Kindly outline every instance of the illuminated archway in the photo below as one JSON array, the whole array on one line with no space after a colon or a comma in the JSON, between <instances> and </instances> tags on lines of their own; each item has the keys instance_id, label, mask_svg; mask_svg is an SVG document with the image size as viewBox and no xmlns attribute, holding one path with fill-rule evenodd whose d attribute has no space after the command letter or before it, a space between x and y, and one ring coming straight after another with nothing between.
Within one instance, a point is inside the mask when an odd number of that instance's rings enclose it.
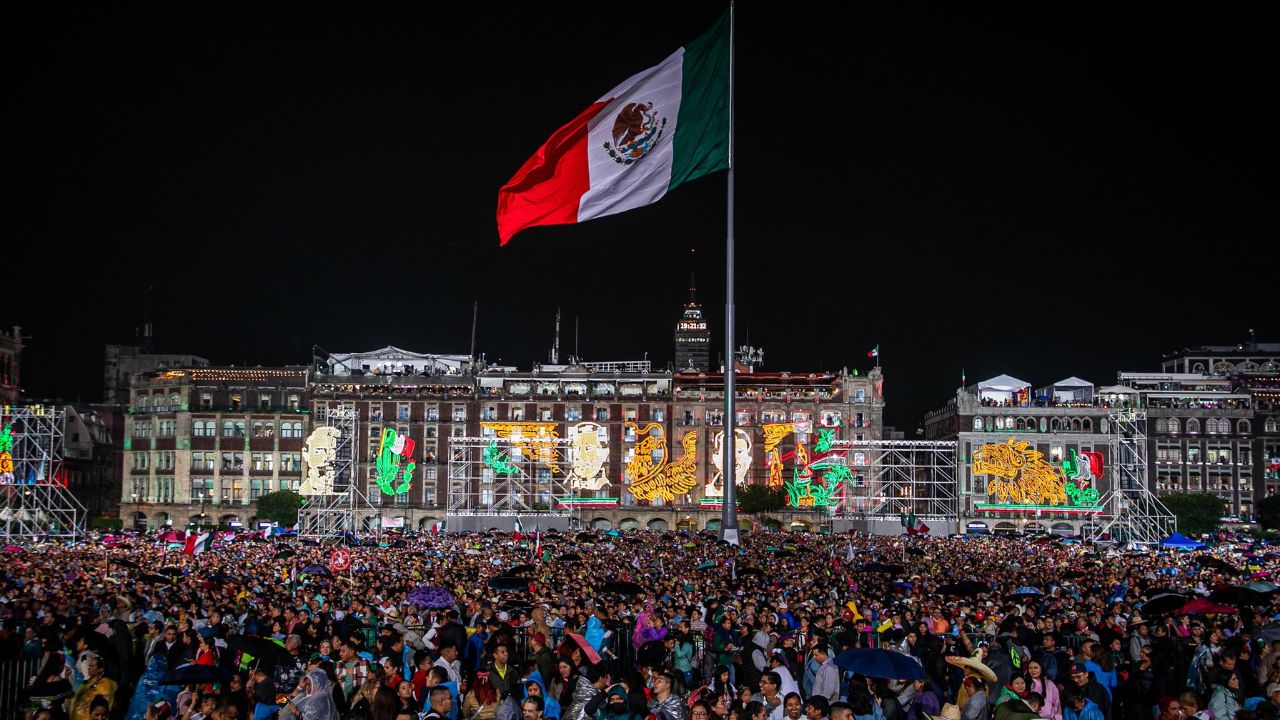
<instances>
[{"instance_id":1,"label":"illuminated archway","mask_svg":"<svg viewBox=\"0 0 1280 720\"><path fill-rule=\"evenodd\" d=\"M705 530L712 532L718 532L721 525L721 521L718 517L707 521L705 526Z\"/></svg>"},{"instance_id":2,"label":"illuminated archway","mask_svg":"<svg viewBox=\"0 0 1280 720\"><path fill-rule=\"evenodd\" d=\"M677 522L676 529L682 531L695 531L698 529L698 525L697 521L690 517L687 517Z\"/></svg>"},{"instance_id":3,"label":"illuminated archway","mask_svg":"<svg viewBox=\"0 0 1280 720\"><path fill-rule=\"evenodd\" d=\"M789 526L789 530L793 532L812 532L812 523L802 520L793 520Z\"/></svg>"},{"instance_id":4,"label":"illuminated archway","mask_svg":"<svg viewBox=\"0 0 1280 720\"><path fill-rule=\"evenodd\" d=\"M655 531L664 531L668 530L669 526L666 520L661 518L653 518L647 522L647 529Z\"/></svg>"}]
</instances>

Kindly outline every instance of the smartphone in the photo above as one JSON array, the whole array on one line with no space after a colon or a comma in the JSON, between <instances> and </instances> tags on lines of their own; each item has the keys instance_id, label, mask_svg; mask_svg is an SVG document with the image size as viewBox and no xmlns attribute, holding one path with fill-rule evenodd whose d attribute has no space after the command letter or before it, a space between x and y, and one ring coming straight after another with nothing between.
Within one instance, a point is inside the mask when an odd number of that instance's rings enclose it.
<instances>
[{"instance_id":1,"label":"smartphone","mask_svg":"<svg viewBox=\"0 0 1280 720\"><path fill-rule=\"evenodd\" d=\"M286 704L289 699L289 694L278 694L276 700L277 704L282 705Z\"/></svg>"}]
</instances>

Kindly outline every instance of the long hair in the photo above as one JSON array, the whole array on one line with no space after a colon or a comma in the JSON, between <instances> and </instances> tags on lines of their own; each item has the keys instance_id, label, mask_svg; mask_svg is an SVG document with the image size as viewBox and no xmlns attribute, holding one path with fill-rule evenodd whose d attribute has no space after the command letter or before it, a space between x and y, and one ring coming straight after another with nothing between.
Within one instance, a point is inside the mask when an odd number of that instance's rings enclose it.
<instances>
[{"instance_id":1,"label":"long hair","mask_svg":"<svg viewBox=\"0 0 1280 720\"><path fill-rule=\"evenodd\" d=\"M492 683L488 672L477 672L475 678L471 684L471 691L473 694L476 702L482 705L489 704L496 702L498 698L497 691L495 687Z\"/></svg>"}]
</instances>

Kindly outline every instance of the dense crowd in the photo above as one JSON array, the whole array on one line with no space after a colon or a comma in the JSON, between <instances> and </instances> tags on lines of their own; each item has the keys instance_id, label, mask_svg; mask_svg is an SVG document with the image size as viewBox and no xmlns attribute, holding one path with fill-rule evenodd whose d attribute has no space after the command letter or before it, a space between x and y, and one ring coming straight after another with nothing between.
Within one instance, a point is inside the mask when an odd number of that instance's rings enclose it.
<instances>
[{"instance_id":1,"label":"dense crowd","mask_svg":"<svg viewBox=\"0 0 1280 720\"><path fill-rule=\"evenodd\" d=\"M1224 545L1205 552L1125 552L1051 538L819 536L757 532L734 548L705 533L551 533L517 542L508 534L431 534L380 543L329 545L288 538L224 537L205 553L187 554L153 535L100 538L73 546L41 545L4 553L0 594L0 658L24 658L35 669L22 688L18 715L28 720L666 720L1183 720L1275 720L1280 702L1280 631L1268 625L1280 604L1266 579L1280 558L1263 547Z\"/></svg>"}]
</instances>

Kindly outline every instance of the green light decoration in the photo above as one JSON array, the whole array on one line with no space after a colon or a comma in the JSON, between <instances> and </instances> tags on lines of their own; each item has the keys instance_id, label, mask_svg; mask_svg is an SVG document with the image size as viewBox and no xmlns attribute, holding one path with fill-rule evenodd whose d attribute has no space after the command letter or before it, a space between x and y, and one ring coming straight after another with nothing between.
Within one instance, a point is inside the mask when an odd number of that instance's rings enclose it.
<instances>
[{"instance_id":1,"label":"green light decoration","mask_svg":"<svg viewBox=\"0 0 1280 720\"><path fill-rule=\"evenodd\" d=\"M1081 488L1074 482L1069 482L1064 485L1064 489L1071 506L1089 506L1098 504L1100 496L1097 488Z\"/></svg>"},{"instance_id":2,"label":"green light decoration","mask_svg":"<svg viewBox=\"0 0 1280 720\"><path fill-rule=\"evenodd\" d=\"M0 432L0 452L8 453L12 453L13 445L12 424L5 424Z\"/></svg>"},{"instance_id":3,"label":"green light decoration","mask_svg":"<svg viewBox=\"0 0 1280 720\"><path fill-rule=\"evenodd\" d=\"M14 480L14 468L11 455L13 449L12 424L5 424L0 432L0 484L12 484Z\"/></svg>"},{"instance_id":4,"label":"green light decoration","mask_svg":"<svg viewBox=\"0 0 1280 720\"><path fill-rule=\"evenodd\" d=\"M818 428L818 439L815 445L815 452L820 453L824 453L830 450L834 440L835 430Z\"/></svg>"},{"instance_id":5,"label":"green light decoration","mask_svg":"<svg viewBox=\"0 0 1280 720\"><path fill-rule=\"evenodd\" d=\"M811 464L804 468L794 468L792 481L784 484L788 494L789 504L794 507L829 507L838 504L835 495L841 483L852 480L852 473L846 466L827 462L823 460ZM817 483L813 482L815 470L824 470Z\"/></svg>"},{"instance_id":6,"label":"green light decoration","mask_svg":"<svg viewBox=\"0 0 1280 720\"><path fill-rule=\"evenodd\" d=\"M411 486L411 477L417 463L411 458L415 444L413 440L405 436L399 436L394 428L386 428L383 433L379 451L376 461L377 482L381 491L388 495L397 495L407 492Z\"/></svg>"},{"instance_id":7,"label":"green light decoration","mask_svg":"<svg viewBox=\"0 0 1280 720\"><path fill-rule=\"evenodd\" d=\"M518 468L515 464L511 462L508 454L498 449L496 440L490 442L484 451L484 464L499 474L512 474L517 472Z\"/></svg>"}]
</instances>

